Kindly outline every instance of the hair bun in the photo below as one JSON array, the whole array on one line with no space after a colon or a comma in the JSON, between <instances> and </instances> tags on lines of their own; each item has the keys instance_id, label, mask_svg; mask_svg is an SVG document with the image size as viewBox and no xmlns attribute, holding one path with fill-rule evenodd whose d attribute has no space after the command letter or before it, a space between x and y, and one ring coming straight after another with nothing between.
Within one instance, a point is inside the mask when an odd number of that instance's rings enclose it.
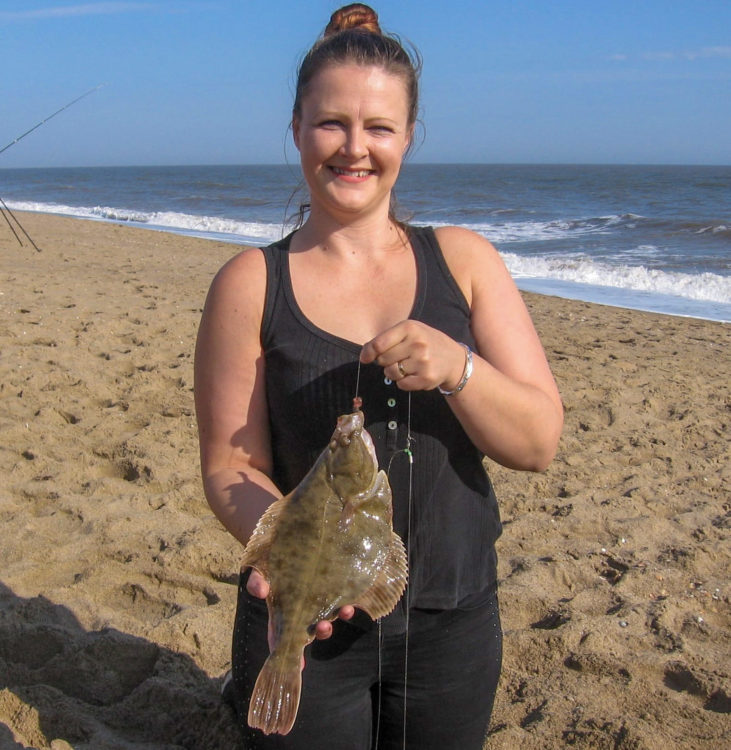
<instances>
[{"instance_id":1,"label":"hair bun","mask_svg":"<svg viewBox=\"0 0 731 750\"><path fill-rule=\"evenodd\" d=\"M343 7L333 13L324 33L325 38L339 32L349 30L355 29L378 34L382 34L377 14L373 9L366 5L359 3L354 3Z\"/></svg>"}]
</instances>

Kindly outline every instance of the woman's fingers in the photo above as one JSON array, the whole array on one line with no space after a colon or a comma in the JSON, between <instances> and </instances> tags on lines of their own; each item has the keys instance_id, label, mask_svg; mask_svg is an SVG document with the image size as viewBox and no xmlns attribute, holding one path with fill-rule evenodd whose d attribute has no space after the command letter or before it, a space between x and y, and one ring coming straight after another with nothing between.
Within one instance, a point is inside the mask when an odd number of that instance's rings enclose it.
<instances>
[{"instance_id":1,"label":"woman's fingers","mask_svg":"<svg viewBox=\"0 0 731 750\"><path fill-rule=\"evenodd\" d=\"M457 342L440 331L418 321L406 320L384 331L363 346L359 360L364 364L374 362L383 367L385 376L394 381L402 390L430 390L447 382L458 381L464 366L464 348Z\"/></svg>"},{"instance_id":2,"label":"woman's fingers","mask_svg":"<svg viewBox=\"0 0 731 750\"><path fill-rule=\"evenodd\" d=\"M399 356L406 356L408 352L408 344L406 340L408 336L408 329L407 324L411 321L403 321L379 334L363 346L359 360L364 364L375 362L385 367L397 362Z\"/></svg>"},{"instance_id":3,"label":"woman's fingers","mask_svg":"<svg viewBox=\"0 0 731 750\"><path fill-rule=\"evenodd\" d=\"M315 639L322 640L328 638L332 635L332 622L325 620L318 622L315 628ZM341 619L346 621L352 618L355 613L355 608L349 604L340 609L338 616Z\"/></svg>"}]
</instances>

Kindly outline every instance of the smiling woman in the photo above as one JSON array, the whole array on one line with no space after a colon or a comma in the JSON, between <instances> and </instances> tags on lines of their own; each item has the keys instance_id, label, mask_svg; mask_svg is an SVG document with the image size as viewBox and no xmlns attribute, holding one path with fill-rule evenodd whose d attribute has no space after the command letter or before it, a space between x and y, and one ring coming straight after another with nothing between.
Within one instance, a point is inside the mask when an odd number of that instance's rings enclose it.
<instances>
[{"instance_id":1,"label":"smiling woman","mask_svg":"<svg viewBox=\"0 0 731 750\"><path fill-rule=\"evenodd\" d=\"M198 333L195 388L204 486L211 507L233 536L245 545L262 513L298 486L330 438L333 424L359 394L379 465L387 468L393 495L393 527L408 548L409 580L405 596L378 626L348 603L334 622L318 621L306 651L300 705L295 724L279 717L281 702L267 699L254 684L267 657L267 612L278 612L276 587L270 588L265 564L241 577L227 696L237 711L249 748L460 749L480 749L487 730L500 671L502 639L496 591L497 569L495 542L501 531L496 497L482 462L486 455L513 469L545 469L556 449L562 423L561 401L535 330L517 289L492 245L479 235L455 227L419 228L396 221L391 208L394 185L412 138L418 107L417 65L397 39L381 32L375 11L359 3L338 10L300 67L292 118L293 134L310 194L310 211L304 223L279 243L242 252L222 268L211 286ZM267 695L280 695L276 678L267 678ZM269 634L276 645L283 629L271 622Z\"/></svg>"}]
</instances>

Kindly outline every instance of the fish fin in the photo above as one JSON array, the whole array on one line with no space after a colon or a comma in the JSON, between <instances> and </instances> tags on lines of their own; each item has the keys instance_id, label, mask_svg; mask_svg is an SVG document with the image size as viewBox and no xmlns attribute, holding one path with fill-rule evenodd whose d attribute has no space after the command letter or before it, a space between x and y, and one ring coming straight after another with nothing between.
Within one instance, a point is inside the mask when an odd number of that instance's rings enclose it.
<instances>
[{"instance_id":1,"label":"fish fin","mask_svg":"<svg viewBox=\"0 0 731 750\"><path fill-rule=\"evenodd\" d=\"M249 566L254 567L267 578L268 574L268 559L276 522L282 510L287 504L289 495L288 495L272 503L261 516L245 548L241 565L245 567Z\"/></svg>"},{"instance_id":2,"label":"fish fin","mask_svg":"<svg viewBox=\"0 0 731 750\"><path fill-rule=\"evenodd\" d=\"M300 700L302 681L299 661L293 666L281 664L281 660L274 660L271 654L262 667L254 687L250 701L247 722L253 728L257 728L266 734L276 733L286 735L291 729L295 721Z\"/></svg>"},{"instance_id":3,"label":"fish fin","mask_svg":"<svg viewBox=\"0 0 731 750\"><path fill-rule=\"evenodd\" d=\"M392 532L391 544L385 562L378 576L371 587L361 595L354 605L368 613L372 619L377 619L390 613L395 607L404 591L406 585L408 564L405 550L402 540L396 533Z\"/></svg>"}]
</instances>

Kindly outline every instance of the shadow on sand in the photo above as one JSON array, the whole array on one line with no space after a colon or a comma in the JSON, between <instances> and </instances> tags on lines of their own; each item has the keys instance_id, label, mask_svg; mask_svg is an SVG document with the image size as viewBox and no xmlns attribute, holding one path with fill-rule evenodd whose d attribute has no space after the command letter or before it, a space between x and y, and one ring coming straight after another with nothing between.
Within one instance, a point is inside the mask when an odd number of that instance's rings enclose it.
<instances>
[{"instance_id":1,"label":"shadow on sand","mask_svg":"<svg viewBox=\"0 0 731 750\"><path fill-rule=\"evenodd\" d=\"M47 748L53 739L63 739L76 750L207 750L240 749L242 739L234 724L231 710L220 700L220 680L212 680L187 656L114 629L87 632L69 609L40 596L24 600L0 582L0 750L23 750L30 747Z\"/></svg>"}]
</instances>

